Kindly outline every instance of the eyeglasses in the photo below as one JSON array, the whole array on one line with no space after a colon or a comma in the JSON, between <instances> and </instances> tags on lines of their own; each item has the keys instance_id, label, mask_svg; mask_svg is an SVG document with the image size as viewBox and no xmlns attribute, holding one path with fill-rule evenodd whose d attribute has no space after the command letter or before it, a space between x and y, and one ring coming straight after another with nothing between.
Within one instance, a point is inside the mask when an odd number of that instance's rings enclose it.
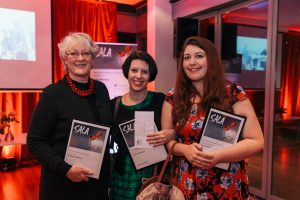
<instances>
[{"instance_id":1,"label":"eyeglasses","mask_svg":"<svg viewBox=\"0 0 300 200\"><path fill-rule=\"evenodd\" d=\"M77 52L73 52L67 53L66 51L66 55L71 57L72 58L77 59L79 56L80 55L84 58L90 58L92 54L91 52L80 52L82 53Z\"/></svg>"}]
</instances>

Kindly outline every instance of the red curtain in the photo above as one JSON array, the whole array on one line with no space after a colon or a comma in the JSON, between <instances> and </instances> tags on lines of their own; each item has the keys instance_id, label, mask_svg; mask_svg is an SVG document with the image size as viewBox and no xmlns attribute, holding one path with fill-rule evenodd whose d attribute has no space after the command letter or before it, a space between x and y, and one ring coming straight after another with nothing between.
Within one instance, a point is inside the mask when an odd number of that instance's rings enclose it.
<instances>
[{"instance_id":1,"label":"red curtain","mask_svg":"<svg viewBox=\"0 0 300 200\"><path fill-rule=\"evenodd\" d=\"M280 101L280 107L286 108L287 112L284 117L300 116L300 71L300 33L293 32L289 32L284 34L283 39L283 45L284 43L282 54L282 89Z\"/></svg>"},{"instance_id":2,"label":"red curtain","mask_svg":"<svg viewBox=\"0 0 300 200\"><path fill-rule=\"evenodd\" d=\"M60 80L64 74L63 67L60 60L58 53L58 49L57 45L60 41L67 33L76 31L85 32L91 35L94 40L98 42L117 42L116 19L116 3L110 2L100 2L93 0L53 0L53 13L52 11L53 19L53 31L54 65L54 81Z\"/></svg>"},{"instance_id":3,"label":"red curtain","mask_svg":"<svg viewBox=\"0 0 300 200\"><path fill-rule=\"evenodd\" d=\"M59 57L57 44L67 33L76 31L85 32L91 35L94 40L98 42L117 42L116 17L116 3L110 2L99 2L95 0L52 0L52 42L53 52L54 82L60 80L64 75L63 67ZM27 131L32 112L39 99L40 92L27 93L17 92L0 92L0 112L12 112L16 113L16 119L21 123L12 123L12 131L16 134L20 134ZM2 157L13 157L20 158L21 146L6 146L2 150Z\"/></svg>"}]
</instances>

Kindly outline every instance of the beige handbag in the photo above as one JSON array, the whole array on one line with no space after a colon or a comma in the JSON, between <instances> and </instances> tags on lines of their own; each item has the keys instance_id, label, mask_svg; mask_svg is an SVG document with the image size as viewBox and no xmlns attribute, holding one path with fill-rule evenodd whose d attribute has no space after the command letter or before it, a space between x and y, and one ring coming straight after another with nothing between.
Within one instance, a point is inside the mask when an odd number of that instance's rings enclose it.
<instances>
[{"instance_id":1,"label":"beige handbag","mask_svg":"<svg viewBox=\"0 0 300 200\"><path fill-rule=\"evenodd\" d=\"M169 177L169 179L165 182L167 183L161 183L163 177L168 163L172 155L173 149L176 144L175 142L172 146L170 151L164 163L160 173L159 176L154 176L148 179L142 186L136 198L136 200L185 200L184 196L181 190L173 184L173 177Z\"/></svg>"}]
</instances>

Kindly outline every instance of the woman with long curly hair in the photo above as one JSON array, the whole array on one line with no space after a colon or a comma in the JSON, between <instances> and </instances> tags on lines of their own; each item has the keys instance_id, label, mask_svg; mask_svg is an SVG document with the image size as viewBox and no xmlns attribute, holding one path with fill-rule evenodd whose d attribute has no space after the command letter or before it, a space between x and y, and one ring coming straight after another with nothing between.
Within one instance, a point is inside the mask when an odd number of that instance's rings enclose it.
<instances>
[{"instance_id":1,"label":"woman with long curly hair","mask_svg":"<svg viewBox=\"0 0 300 200\"><path fill-rule=\"evenodd\" d=\"M183 191L186 199L248 199L249 197L247 172L245 159L261 151L264 145L263 134L253 107L245 92L241 86L226 80L224 77L224 70L220 58L214 45L207 39L200 37L191 37L186 39L183 47L179 65L175 87L168 94L163 106L162 117L162 129L168 129L173 128L178 133L178 140L173 140L168 143L166 147L170 148L174 142L178 142L174 149L173 154L177 157L175 172L176 177L175 182L178 187ZM242 132L238 142L229 147L218 150L208 152L204 152L199 142L201 135L201 131L207 110L211 106L243 116L247 118ZM226 170L215 167L216 164L230 162L230 168Z\"/></svg>"}]
</instances>

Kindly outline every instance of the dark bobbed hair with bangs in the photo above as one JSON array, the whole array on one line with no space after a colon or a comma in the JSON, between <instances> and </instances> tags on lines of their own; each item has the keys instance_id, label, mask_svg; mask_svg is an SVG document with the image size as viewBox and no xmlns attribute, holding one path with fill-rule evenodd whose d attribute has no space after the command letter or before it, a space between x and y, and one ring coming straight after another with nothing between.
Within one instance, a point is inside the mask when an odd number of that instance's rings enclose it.
<instances>
[{"instance_id":1,"label":"dark bobbed hair with bangs","mask_svg":"<svg viewBox=\"0 0 300 200\"><path fill-rule=\"evenodd\" d=\"M225 109L225 104L227 97L228 99L225 84L224 69L219 55L213 43L207 39L199 36L194 36L186 39L184 43L180 57L176 81L175 86L175 91L173 97L173 114L172 112L174 123L179 122L179 124L185 123L186 120L190 112L192 104L191 99L197 95L200 95L201 101L199 104L200 109L204 112L206 112L210 106L213 106L221 109ZM198 93L192 82L185 73L183 67L183 61L185 49L188 45L192 45L200 48L204 50L206 55L207 61L207 72L204 78L203 93L202 95Z\"/></svg>"},{"instance_id":2,"label":"dark bobbed hair with bangs","mask_svg":"<svg viewBox=\"0 0 300 200\"><path fill-rule=\"evenodd\" d=\"M157 71L157 66L154 60L151 55L144 51L134 51L128 56L122 66L122 70L124 75L126 79L128 79L128 75L131 63L134 60L142 60L146 62L148 64L149 68L149 75L150 73L149 82L154 81L156 77L158 72Z\"/></svg>"}]
</instances>

